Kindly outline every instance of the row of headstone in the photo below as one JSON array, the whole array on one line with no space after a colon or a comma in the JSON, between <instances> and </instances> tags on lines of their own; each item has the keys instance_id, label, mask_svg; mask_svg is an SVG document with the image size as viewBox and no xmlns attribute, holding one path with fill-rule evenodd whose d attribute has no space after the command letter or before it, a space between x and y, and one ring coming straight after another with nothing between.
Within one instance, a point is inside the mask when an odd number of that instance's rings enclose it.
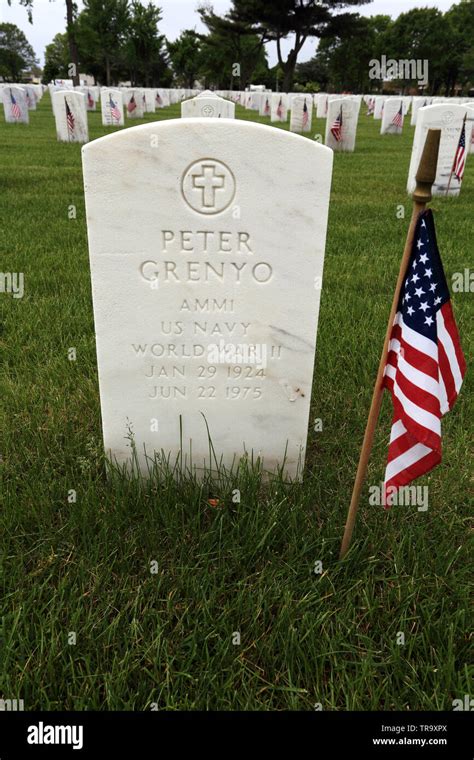
<instances>
[{"instance_id":1,"label":"row of headstone","mask_svg":"<svg viewBox=\"0 0 474 760\"><path fill-rule=\"evenodd\" d=\"M0 96L3 104L5 120L8 123L29 123L29 111L36 110L37 104L42 97L44 92L41 85L23 85L14 84L10 85L0 85Z\"/></svg>"}]
</instances>

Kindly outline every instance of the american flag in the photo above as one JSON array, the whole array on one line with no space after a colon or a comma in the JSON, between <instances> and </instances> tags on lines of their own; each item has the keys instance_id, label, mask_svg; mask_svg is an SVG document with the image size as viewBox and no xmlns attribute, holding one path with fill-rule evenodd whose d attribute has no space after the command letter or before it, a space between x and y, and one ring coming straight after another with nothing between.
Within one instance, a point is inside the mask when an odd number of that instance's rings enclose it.
<instances>
[{"instance_id":1,"label":"american flag","mask_svg":"<svg viewBox=\"0 0 474 760\"><path fill-rule=\"evenodd\" d=\"M303 110L302 123L303 128L307 127L309 117L307 104L306 103L306 97L304 100Z\"/></svg>"},{"instance_id":2,"label":"american flag","mask_svg":"<svg viewBox=\"0 0 474 760\"><path fill-rule=\"evenodd\" d=\"M339 113L335 120L330 128L331 133L337 142L342 141L342 125L343 121L342 110L342 105L339 112Z\"/></svg>"},{"instance_id":3,"label":"american flag","mask_svg":"<svg viewBox=\"0 0 474 760\"><path fill-rule=\"evenodd\" d=\"M270 106L268 98L266 98L264 109L264 114L266 115L270 113Z\"/></svg>"},{"instance_id":4,"label":"american flag","mask_svg":"<svg viewBox=\"0 0 474 760\"><path fill-rule=\"evenodd\" d=\"M441 461L441 418L453 407L461 388L466 366L451 305L449 292L437 244L432 210L427 210L418 215L412 251L400 295L398 307L391 334L383 384L391 393L394 413L384 483L384 504L390 506L397 488L408 485L414 479L428 472Z\"/></svg>"},{"instance_id":5,"label":"american flag","mask_svg":"<svg viewBox=\"0 0 474 760\"><path fill-rule=\"evenodd\" d=\"M397 128L403 128L403 103L401 103L400 108L393 118L391 124Z\"/></svg>"},{"instance_id":6,"label":"american flag","mask_svg":"<svg viewBox=\"0 0 474 760\"><path fill-rule=\"evenodd\" d=\"M283 115L283 110L282 97L280 97L278 105L276 111L276 115L281 119Z\"/></svg>"},{"instance_id":7,"label":"american flag","mask_svg":"<svg viewBox=\"0 0 474 760\"><path fill-rule=\"evenodd\" d=\"M157 104L160 105L162 104L162 99L159 93L157 91L155 98Z\"/></svg>"},{"instance_id":8,"label":"american flag","mask_svg":"<svg viewBox=\"0 0 474 760\"><path fill-rule=\"evenodd\" d=\"M466 161L466 131L465 129L467 114L465 115L459 140L453 164L452 172L458 181L462 183Z\"/></svg>"},{"instance_id":9,"label":"american flag","mask_svg":"<svg viewBox=\"0 0 474 760\"><path fill-rule=\"evenodd\" d=\"M133 93L127 105L127 110L130 114L131 113L136 109L136 102Z\"/></svg>"},{"instance_id":10,"label":"american flag","mask_svg":"<svg viewBox=\"0 0 474 760\"><path fill-rule=\"evenodd\" d=\"M11 109L11 114L13 119L17 120L21 118L21 110L11 90L10 89Z\"/></svg>"},{"instance_id":11,"label":"american flag","mask_svg":"<svg viewBox=\"0 0 474 760\"><path fill-rule=\"evenodd\" d=\"M89 90L87 92L87 99L88 107L90 108L94 108L95 102Z\"/></svg>"},{"instance_id":12,"label":"american flag","mask_svg":"<svg viewBox=\"0 0 474 760\"><path fill-rule=\"evenodd\" d=\"M112 119L118 122L120 121L121 117L121 112L110 94L109 95L109 103L110 113L112 117Z\"/></svg>"},{"instance_id":13,"label":"american flag","mask_svg":"<svg viewBox=\"0 0 474 760\"><path fill-rule=\"evenodd\" d=\"M374 110L375 103L375 99L374 98L370 98L372 99L369 99L367 113L366 115L369 116L373 114Z\"/></svg>"},{"instance_id":14,"label":"american flag","mask_svg":"<svg viewBox=\"0 0 474 760\"><path fill-rule=\"evenodd\" d=\"M74 116L70 108L66 99L65 98L66 119L67 127L69 132L73 134L75 126L75 121Z\"/></svg>"}]
</instances>

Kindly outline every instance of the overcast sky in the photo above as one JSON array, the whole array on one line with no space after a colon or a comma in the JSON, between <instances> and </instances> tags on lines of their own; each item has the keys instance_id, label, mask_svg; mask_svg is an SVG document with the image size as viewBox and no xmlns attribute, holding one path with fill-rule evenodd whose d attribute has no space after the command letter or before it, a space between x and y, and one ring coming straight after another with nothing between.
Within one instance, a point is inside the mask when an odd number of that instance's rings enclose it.
<instances>
[{"instance_id":1,"label":"overcast sky","mask_svg":"<svg viewBox=\"0 0 474 760\"><path fill-rule=\"evenodd\" d=\"M25 8L19 5L19 0L12 0L12 7L8 6L7 0L0 0L0 21L13 23L23 30L41 63L44 63L44 49L57 33L65 31L65 0L34 0L33 25L29 24ZM199 31L203 29L195 10L199 0L153 0L162 10L163 19L160 24L160 31L169 39L174 40L183 29L194 28ZM435 7L443 11L447 10L454 4L454 0L401 0L374 0L367 5L358 7L358 12L364 15L386 14L396 17L401 13L416 7ZM314 53L317 41L313 39L305 44L299 59L301 61L310 59ZM216 13L224 14L231 5L230 0L214 0L213 5ZM270 66L276 64L275 44L271 42L267 47ZM291 49L291 41L288 39L285 50ZM77 0L79 9L83 8L81 0Z\"/></svg>"}]
</instances>

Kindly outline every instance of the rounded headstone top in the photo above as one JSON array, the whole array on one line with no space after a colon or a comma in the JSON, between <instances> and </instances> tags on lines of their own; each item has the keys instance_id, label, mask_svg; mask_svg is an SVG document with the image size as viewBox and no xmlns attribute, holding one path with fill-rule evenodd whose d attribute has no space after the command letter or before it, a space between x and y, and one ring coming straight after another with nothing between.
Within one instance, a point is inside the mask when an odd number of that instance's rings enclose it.
<instances>
[{"instance_id":1,"label":"rounded headstone top","mask_svg":"<svg viewBox=\"0 0 474 760\"><path fill-rule=\"evenodd\" d=\"M217 97L216 94L212 91L208 89L201 92L196 96L199 97L206 97L210 96Z\"/></svg>"}]
</instances>

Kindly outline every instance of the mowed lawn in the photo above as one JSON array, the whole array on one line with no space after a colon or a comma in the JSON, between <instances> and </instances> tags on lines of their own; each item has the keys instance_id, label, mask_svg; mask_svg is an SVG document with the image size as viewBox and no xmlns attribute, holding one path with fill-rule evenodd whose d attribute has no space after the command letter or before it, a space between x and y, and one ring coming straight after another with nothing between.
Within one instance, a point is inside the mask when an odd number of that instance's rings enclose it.
<instances>
[{"instance_id":1,"label":"mowed lawn","mask_svg":"<svg viewBox=\"0 0 474 760\"><path fill-rule=\"evenodd\" d=\"M385 400L351 551L342 563L338 552L411 208L405 188L414 129L406 123L403 136L379 136L380 123L367 118L362 107L355 154L336 155L334 170L305 479L303 485L261 484L257 473L247 470L214 484L174 480L169 474L148 483L105 477L81 165L81 146L58 143L48 94L27 126L6 124L0 113L1 211L1 271L25 273L24 298L1 293L2 497L2 654L0 697L23 699L26 710L150 710L317 710L452 710L452 700L473 692L469 669L468 585L473 572L468 550L472 425L472 377L469 373L455 409L444 419L444 463L418 484L429 486L429 510L398 506L389 512L369 504L368 486L378 484L383 476L391 417L389 398ZM447 278L471 265L474 234L474 156L470 157L460 199L434 199L435 221ZM472 351L473 293L453 293L454 308L468 362ZM106 134L98 113L88 114L91 140ZM142 120L179 118L180 106L172 106ZM324 132L324 120L313 120L312 136ZM238 118L265 120L238 107ZM232 490L241 489L241 504L232 503ZM76 347L77 361L68 361L68 348ZM323 431L314 432L314 419L321 418ZM210 495L221 500L217 508L207 504ZM72 489L78 500L67 500Z\"/></svg>"}]
</instances>

